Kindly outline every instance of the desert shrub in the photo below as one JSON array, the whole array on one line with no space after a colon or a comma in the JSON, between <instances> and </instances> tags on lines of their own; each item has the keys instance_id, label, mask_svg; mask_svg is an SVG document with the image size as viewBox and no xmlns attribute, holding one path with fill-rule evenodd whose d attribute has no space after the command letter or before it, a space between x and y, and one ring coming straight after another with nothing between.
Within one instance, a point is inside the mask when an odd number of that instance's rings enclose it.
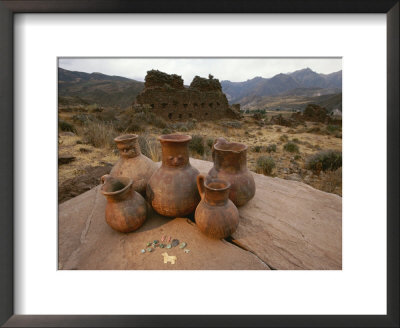
<instances>
[{"instance_id":1,"label":"desert shrub","mask_svg":"<svg viewBox=\"0 0 400 328\"><path fill-rule=\"evenodd\" d=\"M212 148L214 143L214 139L208 138L206 142L207 146L211 149Z\"/></svg>"},{"instance_id":2,"label":"desert shrub","mask_svg":"<svg viewBox=\"0 0 400 328\"><path fill-rule=\"evenodd\" d=\"M309 128L309 129L305 131L308 133L313 133L320 134L321 132L321 131L320 127L311 127L313 128Z\"/></svg>"},{"instance_id":3,"label":"desert shrub","mask_svg":"<svg viewBox=\"0 0 400 328\"><path fill-rule=\"evenodd\" d=\"M176 122L171 125L171 127L174 131L187 132L188 130L188 128L186 122Z\"/></svg>"},{"instance_id":4,"label":"desert shrub","mask_svg":"<svg viewBox=\"0 0 400 328\"><path fill-rule=\"evenodd\" d=\"M58 125L59 125L59 129L62 131L67 131L76 133L76 131L75 127L71 124L65 121L61 120L59 120Z\"/></svg>"},{"instance_id":5,"label":"desert shrub","mask_svg":"<svg viewBox=\"0 0 400 328\"><path fill-rule=\"evenodd\" d=\"M297 154L294 156L294 160L298 160L301 159L301 155Z\"/></svg>"},{"instance_id":6,"label":"desert shrub","mask_svg":"<svg viewBox=\"0 0 400 328\"><path fill-rule=\"evenodd\" d=\"M140 134L138 138L139 145L142 153L144 155L156 162L160 161L161 159L161 149L159 143L156 138L151 136L146 133L144 134Z\"/></svg>"},{"instance_id":7,"label":"desert shrub","mask_svg":"<svg viewBox=\"0 0 400 328\"><path fill-rule=\"evenodd\" d=\"M95 117L99 120L101 121L108 122L113 122L117 120L116 117L116 110L112 108L108 108L106 109L105 109L100 112L96 113Z\"/></svg>"},{"instance_id":8,"label":"desert shrub","mask_svg":"<svg viewBox=\"0 0 400 328\"><path fill-rule=\"evenodd\" d=\"M168 128L164 128L161 132L163 134L171 134L172 132L173 131Z\"/></svg>"},{"instance_id":9,"label":"desert shrub","mask_svg":"<svg viewBox=\"0 0 400 328\"><path fill-rule=\"evenodd\" d=\"M127 111L120 117L119 124L119 130L134 131L143 131L146 124L151 125L161 129L168 128L168 125L163 118L160 117L151 112L146 111L137 113L132 113L131 111Z\"/></svg>"},{"instance_id":10,"label":"desert shrub","mask_svg":"<svg viewBox=\"0 0 400 328\"><path fill-rule=\"evenodd\" d=\"M194 135L193 134L192 139L189 143L189 147L190 151L196 153L200 155L204 155L205 150L204 143L204 138L200 135Z\"/></svg>"},{"instance_id":11,"label":"desert shrub","mask_svg":"<svg viewBox=\"0 0 400 328\"><path fill-rule=\"evenodd\" d=\"M194 129L196 127L197 121L198 120L193 119L187 122L187 129L190 130Z\"/></svg>"},{"instance_id":12,"label":"desert shrub","mask_svg":"<svg viewBox=\"0 0 400 328\"><path fill-rule=\"evenodd\" d=\"M276 144L271 144L272 145L268 145L266 148L266 150L268 153L275 152L276 152L277 148Z\"/></svg>"},{"instance_id":13,"label":"desert shrub","mask_svg":"<svg viewBox=\"0 0 400 328\"><path fill-rule=\"evenodd\" d=\"M91 104L87 106L86 109L91 112L95 113L96 112L100 112L104 109L102 107L97 104Z\"/></svg>"},{"instance_id":14,"label":"desert shrub","mask_svg":"<svg viewBox=\"0 0 400 328\"><path fill-rule=\"evenodd\" d=\"M157 116L155 115L150 124L151 124L156 127L163 129L163 128L167 128L168 124L166 123L164 119L159 116Z\"/></svg>"},{"instance_id":15,"label":"desert shrub","mask_svg":"<svg viewBox=\"0 0 400 328\"><path fill-rule=\"evenodd\" d=\"M225 127L232 128L240 128L242 127L242 123L238 121L227 121L225 122L221 122L220 124Z\"/></svg>"},{"instance_id":16,"label":"desert shrub","mask_svg":"<svg viewBox=\"0 0 400 328\"><path fill-rule=\"evenodd\" d=\"M288 136L285 134L284 134L280 136L279 140L283 142L285 142L289 140Z\"/></svg>"},{"instance_id":17,"label":"desert shrub","mask_svg":"<svg viewBox=\"0 0 400 328\"><path fill-rule=\"evenodd\" d=\"M321 190L328 192L333 193L333 192L339 194L341 197L342 193L341 191L342 189L342 168L340 168L334 171L327 171L325 177L322 181Z\"/></svg>"},{"instance_id":18,"label":"desert shrub","mask_svg":"<svg viewBox=\"0 0 400 328\"><path fill-rule=\"evenodd\" d=\"M333 134L337 132L341 132L342 129L341 126L337 125L328 125L326 128L327 132L331 134Z\"/></svg>"},{"instance_id":19,"label":"desert shrub","mask_svg":"<svg viewBox=\"0 0 400 328\"><path fill-rule=\"evenodd\" d=\"M270 156L262 156L258 158L256 162L256 169L257 173L261 173L265 175L271 175L272 171L275 167L275 163L274 159Z\"/></svg>"},{"instance_id":20,"label":"desert shrub","mask_svg":"<svg viewBox=\"0 0 400 328\"><path fill-rule=\"evenodd\" d=\"M306 161L306 168L311 170L315 172L325 171L329 170L332 171L337 169L342 166L342 154L340 151L328 150L324 150L319 152L308 157Z\"/></svg>"},{"instance_id":21,"label":"desert shrub","mask_svg":"<svg viewBox=\"0 0 400 328\"><path fill-rule=\"evenodd\" d=\"M292 142L288 142L283 146L285 147L283 147L285 151L293 153L297 153L299 152L299 148L298 145Z\"/></svg>"},{"instance_id":22,"label":"desert shrub","mask_svg":"<svg viewBox=\"0 0 400 328\"><path fill-rule=\"evenodd\" d=\"M112 123L104 122L97 122L89 121L84 125L83 132L84 142L93 145L94 147L105 148L115 148L114 138L119 134Z\"/></svg>"},{"instance_id":23,"label":"desert shrub","mask_svg":"<svg viewBox=\"0 0 400 328\"><path fill-rule=\"evenodd\" d=\"M282 130L279 126L276 130L276 132L281 132Z\"/></svg>"},{"instance_id":24,"label":"desert shrub","mask_svg":"<svg viewBox=\"0 0 400 328\"><path fill-rule=\"evenodd\" d=\"M255 145L257 146L252 147L252 151L254 152L258 152L257 153L261 152L262 148L263 147L259 145Z\"/></svg>"},{"instance_id":25,"label":"desert shrub","mask_svg":"<svg viewBox=\"0 0 400 328\"><path fill-rule=\"evenodd\" d=\"M293 143L299 144L300 142L301 141L297 138L295 138L291 140Z\"/></svg>"},{"instance_id":26,"label":"desert shrub","mask_svg":"<svg viewBox=\"0 0 400 328\"><path fill-rule=\"evenodd\" d=\"M88 121L93 119L92 115L84 114L76 114L72 116L72 121L73 119L74 123L77 123L81 125L85 124Z\"/></svg>"}]
</instances>

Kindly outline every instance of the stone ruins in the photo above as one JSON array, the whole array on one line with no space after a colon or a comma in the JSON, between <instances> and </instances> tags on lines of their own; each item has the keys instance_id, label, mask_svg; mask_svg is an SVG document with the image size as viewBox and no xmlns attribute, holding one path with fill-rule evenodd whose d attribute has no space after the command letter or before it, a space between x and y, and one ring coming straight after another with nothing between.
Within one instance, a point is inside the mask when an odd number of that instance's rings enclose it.
<instances>
[{"instance_id":1,"label":"stone ruins","mask_svg":"<svg viewBox=\"0 0 400 328\"><path fill-rule=\"evenodd\" d=\"M136 112L140 112L149 110L167 120L186 120L190 119L205 120L213 120L223 118L232 118L236 119L240 118L240 105L235 104L230 106L226 97L222 90L221 83L210 74L208 79L197 76L195 76L189 87L185 87L181 76L174 74L170 75L156 70L149 70L145 78L145 87L142 92L138 95L132 107Z\"/></svg>"}]
</instances>

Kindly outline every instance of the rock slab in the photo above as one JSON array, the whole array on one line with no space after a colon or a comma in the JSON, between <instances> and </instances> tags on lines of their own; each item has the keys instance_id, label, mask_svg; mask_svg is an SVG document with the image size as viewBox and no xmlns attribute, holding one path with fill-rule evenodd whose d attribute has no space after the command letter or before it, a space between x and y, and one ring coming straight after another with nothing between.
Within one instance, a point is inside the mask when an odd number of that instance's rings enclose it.
<instances>
[{"instance_id":1,"label":"rock slab","mask_svg":"<svg viewBox=\"0 0 400 328\"><path fill-rule=\"evenodd\" d=\"M257 189L255 197L240 209L240 223L230 242L213 240L201 234L193 222L184 218L169 219L152 212L144 225L136 232L125 234L114 231L106 224L104 214L106 201L98 186L82 194L59 205L59 269L191 269L268 269L303 270L307 269L320 270L340 270L342 266L342 221L341 216L342 204L341 197L317 190L303 183L254 174ZM146 243L156 239L160 240L163 234L187 242L188 254L177 247L170 249L157 249L151 253L142 254L140 250L146 248ZM212 166L212 162L190 159L192 165L206 175ZM178 256L175 264L164 264L162 255L164 251L173 256Z\"/></svg>"}]
</instances>

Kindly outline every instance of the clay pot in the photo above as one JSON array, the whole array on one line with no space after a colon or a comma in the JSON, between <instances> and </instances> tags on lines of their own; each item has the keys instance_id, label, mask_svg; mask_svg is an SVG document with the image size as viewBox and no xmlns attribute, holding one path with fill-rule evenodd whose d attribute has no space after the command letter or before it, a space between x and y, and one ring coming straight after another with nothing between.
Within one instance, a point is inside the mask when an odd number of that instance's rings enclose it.
<instances>
[{"instance_id":1,"label":"clay pot","mask_svg":"<svg viewBox=\"0 0 400 328\"><path fill-rule=\"evenodd\" d=\"M147 187L147 196L148 200L156 212L162 215L170 217L186 216L194 211L200 200L200 197L197 189L196 180L199 171L190 165L189 156L188 144L192 137L185 135L171 134L169 135L162 135L157 139L161 142L162 150L162 165L151 177Z\"/></svg>"},{"instance_id":2,"label":"clay pot","mask_svg":"<svg viewBox=\"0 0 400 328\"><path fill-rule=\"evenodd\" d=\"M229 198L230 183L225 180L209 178L205 181L203 175L199 175L197 178L198 189L202 199L196 209L195 214L195 222L199 229L206 235L212 238L219 239L226 238L236 231L239 223L239 213L236 207Z\"/></svg>"},{"instance_id":3,"label":"clay pot","mask_svg":"<svg viewBox=\"0 0 400 328\"><path fill-rule=\"evenodd\" d=\"M247 146L241 143L229 142L223 138L218 138L213 145L212 153L214 164L213 168L208 173L210 177L229 181L231 185L229 197L236 206L241 206L248 202L252 198L254 197L256 188L254 179L247 167Z\"/></svg>"},{"instance_id":4,"label":"clay pot","mask_svg":"<svg viewBox=\"0 0 400 328\"><path fill-rule=\"evenodd\" d=\"M138 141L138 135L134 134L127 134L116 137L114 140L120 153L120 158L111 170L110 175L114 177L124 176L133 179L133 189L145 196L146 188L148 182L151 176L157 168L157 164L147 157L142 154L140 148Z\"/></svg>"},{"instance_id":5,"label":"clay pot","mask_svg":"<svg viewBox=\"0 0 400 328\"><path fill-rule=\"evenodd\" d=\"M102 183L101 192L107 198L107 202L105 214L108 225L115 230L122 232L130 232L136 230L143 225L146 219L147 211L147 207L145 199L140 194L133 190L132 178L122 177L115 178L110 175L104 175L101 179Z\"/></svg>"}]
</instances>

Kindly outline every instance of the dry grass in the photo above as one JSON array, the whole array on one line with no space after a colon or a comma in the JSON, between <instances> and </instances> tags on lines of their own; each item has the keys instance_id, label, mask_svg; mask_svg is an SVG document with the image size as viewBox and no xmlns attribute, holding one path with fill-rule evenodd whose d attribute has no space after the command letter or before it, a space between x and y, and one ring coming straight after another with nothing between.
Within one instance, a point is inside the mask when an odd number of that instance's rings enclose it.
<instances>
[{"instance_id":1,"label":"dry grass","mask_svg":"<svg viewBox=\"0 0 400 328\"><path fill-rule=\"evenodd\" d=\"M171 133L180 133L203 136L205 150L203 156L192 151L190 156L211 161L211 150L212 142L218 137L224 137L230 141L244 143L249 147L247 154L249 170L257 171L257 159L262 156L271 156L275 163L274 176L284 178L291 173L290 168L296 166L307 173L305 162L308 157L320 150L330 149L340 151L342 150L342 139L332 135L306 132L317 127L321 130L326 130L327 126L317 123L307 123L305 127L301 125L296 128L290 128L276 125L259 127L251 117L245 117L241 122L241 128L231 128L221 125L222 121L197 122L188 132L182 131L180 132L169 128ZM115 163L119 155L113 153L114 144L109 139L121 133L112 128L107 131L93 131L99 134L100 143L93 143L105 145L98 148L87 145L78 145L68 149L70 143L84 138L72 137L62 137L63 142L60 146L60 153L65 151L77 157L76 161L60 167L60 180L65 176L78 175L81 168L87 165L99 165L100 161ZM145 147L144 154L155 161L161 161L161 149L160 144L155 138L162 133L163 128L158 128L152 125L143 125L139 134L143 140L141 148ZM304 181L316 188L341 195L341 174L335 171L325 173L318 176L313 176L313 181ZM286 152L283 146L288 140L294 141L299 148L299 154ZM70 118L77 113L60 113L61 119L71 122ZM94 150L90 153L80 153L79 148L83 146ZM267 152L267 146L276 144L276 152ZM256 147L261 151L257 152L250 151ZM127 130L126 133L135 132ZM78 130L78 134L83 132ZM295 132L295 136L291 133Z\"/></svg>"},{"instance_id":2,"label":"dry grass","mask_svg":"<svg viewBox=\"0 0 400 328\"><path fill-rule=\"evenodd\" d=\"M115 148L114 138L118 136L119 134L112 123L96 122L89 121L84 125L82 133L84 137L84 142L92 145L99 148L108 148L110 149Z\"/></svg>"}]
</instances>

